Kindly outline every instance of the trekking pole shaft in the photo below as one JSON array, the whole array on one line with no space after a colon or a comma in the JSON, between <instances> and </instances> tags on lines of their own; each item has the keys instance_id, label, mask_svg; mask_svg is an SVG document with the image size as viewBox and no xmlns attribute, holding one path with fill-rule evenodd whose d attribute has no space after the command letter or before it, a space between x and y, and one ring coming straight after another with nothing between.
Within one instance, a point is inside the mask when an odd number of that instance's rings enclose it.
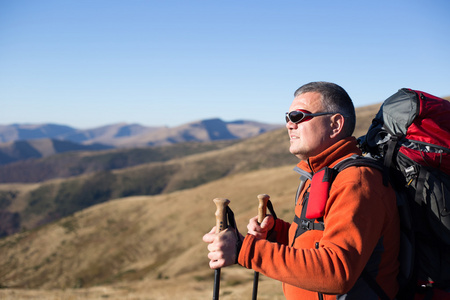
<instances>
[{"instance_id":1,"label":"trekking pole shaft","mask_svg":"<svg viewBox=\"0 0 450 300\"><path fill-rule=\"evenodd\" d=\"M270 198L267 194L261 194L257 196L257 197L259 201L258 212L258 223L260 223L260 225L266 216L266 213L267 203ZM260 273L255 271L254 273L253 290L252 296L252 300L256 300L257 298L258 288L259 274Z\"/></svg>"},{"instance_id":2,"label":"trekking pole shaft","mask_svg":"<svg viewBox=\"0 0 450 300\"><path fill-rule=\"evenodd\" d=\"M215 198L213 200L216 205L216 210L215 214L216 218L216 233L220 233L221 231L226 229L228 227L226 209L228 205L231 202L227 199L223 198ZM219 298L220 280L221 269L219 268L220 269L215 269L214 280L213 296L213 300L218 300Z\"/></svg>"},{"instance_id":3,"label":"trekking pole shaft","mask_svg":"<svg viewBox=\"0 0 450 300\"><path fill-rule=\"evenodd\" d=\"M258 288L259 276L259 272L256 272L255 270L254 274L253 287L252 300L256 300L257 298Z\"/></svg>"},{"instance_id":4,"label":"trekking pole shaft","mask_svg":"<svg viewBox=\"0 0 450 300\"><path fill-rule=\"evenodd\" d=\"M218 300L219 298L220 280L221 269L219 268L220 269L215 269L214 274L214 285L213 296L213 300Z\"/></svg>"}]
</instances>

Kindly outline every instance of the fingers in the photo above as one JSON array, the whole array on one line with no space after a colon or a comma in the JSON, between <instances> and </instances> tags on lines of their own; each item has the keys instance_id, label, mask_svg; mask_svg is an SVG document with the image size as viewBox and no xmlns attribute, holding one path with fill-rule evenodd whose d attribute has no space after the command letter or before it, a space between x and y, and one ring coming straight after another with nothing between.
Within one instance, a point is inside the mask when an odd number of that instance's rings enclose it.
<instances>
[{"instance_id":1,"label":"fingers","mask_svg":"<svg viewBox=\"0 0 450 300\"><path fill-rule=\"evenodd\" d=\"M211 231L203 236L203 241L207 242L208 244L207 248L209 252L208 257L210 260L210 266L213 270L219 268L234 264L236 259L236 232L233 230L227 229L219 233L215 233L215 226Z\"/></svg>"},{"instance_id":2,"label":"fingers","mask_svg":"<svg viewBox=\"0 0 450 300\"><path fill-rule=\"evenodd\" d=\"M225 260L224 253L221 251L214 251L208 253L208 257L210 260L209 265L211 269L215 269L220 268L225 266Z\"/></svg>"},{"instance_id":3,"label":"fingers","mask_svg":"<svg viewBox=\"0 0 450 300\"><path fill-rule=\"evenodd\" d=\"M225 260L210 260L209 265L211 269L216 269L221 268L225 266Z\"/></svg>"},{"instance_id":4,"label":"fingers","mask_svg":"<svg viewBox=\"0 0 450 300\"><path fill-rule=\"evenodd\" d=\"M252 234L261 231L261 227L257 220L258 220L258 218L257 216L250 219L248 225L247 224L248 233Z\"/></svg>"},{"instance_id":5,"label":"fingers","mask_svg":"<svg viewBox=\"0 0 450 300\"><path fill-rule=\"evenodd\" d=\"M271 230L274 225L274 219L272 215L267 215L263 220L260 226L265 230L267 231Z\"/></svg>"},{"instance_id":6,"label":"fingers","mask_svg":"<svg viewBox=\"0 0 450 300\"><path fill-rule=\"evenodd\" d=\"M214 226L209 233L205 234L203 237L203 241L207 243L212 243L214 240L216 236L215 231L216 233L216 226Z\"/></svg>"},{"instance_id":7,"label":"fingers","mask_svg":"<svg viewBox=\"0 0 450 300\"><path fill-rule=\"evenodd\" d=\"M224 267L230 265L230 263L227 263L227 257L226 257L224 252L219 249L217 250L211 251L208 253L208 257L210 260L209 265L211 269L215 269Z\"/></svg>"},{"instance_id":8,"label":"fingers","mask_svg":"<svg viewBox=\"0 0 450 300\"><path fill-rule=\"evenodd\" d=\"M247 225L248 233L249 234L253 235L258 239L265 239L267 235L267 232L273 227L274 223L273 217L271 215L267 215L264 219L260 225L258 222L258 217L254 217L249 220L249 224Z\"/></svg>"},{"instance_id":9,"label":"fingers","mask_svg":"<svg viewBox=\"0 0 450 300\"><path fill-rule=\"evenodd\" d=\"M214 243L217 237L216 230L216 226L214 226L210 231L203 236L203 241L207 243L208 243L207 250L208 248L209 254L208 252L208 257L210 260L209 265L211 269L214 269L221 268L224 262L220 254L220 252L217 252L219 249L218 245Z\"/></svg>"}]
</instances>

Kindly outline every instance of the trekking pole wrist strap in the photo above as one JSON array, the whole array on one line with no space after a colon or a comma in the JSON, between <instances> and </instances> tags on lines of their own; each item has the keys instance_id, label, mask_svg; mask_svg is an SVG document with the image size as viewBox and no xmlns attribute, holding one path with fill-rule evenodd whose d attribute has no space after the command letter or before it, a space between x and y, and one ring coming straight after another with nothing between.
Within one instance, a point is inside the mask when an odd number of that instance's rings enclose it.
<instances>
[{"instance_id":1,"label":"trekking pole wrist strap","mask_svg":"<svg viewBox=\"0 0 450 300\"><path fill-rule=\"evenodd\" d=\"M242 245L243 241L240 234L236 224L234 214L232 210L227 205L227 214L229 227L233 228L235 230L236 238L236 255L235 262L237 265L238 261L239 255Z\"/></svg>"},{"instance_id":2,"label":"trekking pole wrist strap","mask_svg":"<svg viewBox=\"0 0 450 300\"><path fill-rule=\"evenodd\" d=\"M270 200L268 200L267 204L267 208L268 208L270 213L273 217L274 219L274 223L272 227L267 233L266 240L273 242L275 242L276 241L277 233L275 230L276 224L277 216L275 212L272 204Z\"/></svg>"}]
</instances>

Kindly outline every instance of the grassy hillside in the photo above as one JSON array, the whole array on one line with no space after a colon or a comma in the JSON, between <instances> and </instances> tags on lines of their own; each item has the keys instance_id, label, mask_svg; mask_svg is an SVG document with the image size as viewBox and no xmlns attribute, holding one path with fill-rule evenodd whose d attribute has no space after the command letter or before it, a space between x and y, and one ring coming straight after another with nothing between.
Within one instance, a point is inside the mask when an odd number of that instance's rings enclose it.
<instances>
[{"instance_id":1,"label":"grassy hillside","mask_svg":"<svg viewBox=\"0 0 450 300\"><path fill-rule=\"evenodd\" d=\"M20 233L0 240L0 284L4 289L0 291L0 296L6 296L13 291L4 288L53 289L86 288L105 285L111 288L110 299L124 287L153 299L169 299L203 299L211 294L213 272L208 267L206 247L200 238L215 224L213 197L225 197L231 200L230 206L236 214L238 226L244 234L247 220L257 212L258 201L256 196L261 193L270 194L278 215L292 220L290 211L298 177L289 166L237 174L194 188L162 195L131 197L112 201L94 206L36 230ZM234 267L223 270L224 278L222 292L225 299L249 294L252 272ZM267 283L271 286L269 295L282 295L278 284ZM173 283L176 288L168 290ZM260 285L269 280L265 278Z\"/></svg>"},{"instance_id":2,"label":"grassy hillside","mask_svg":"<svg viewBox=\"0 0 450 300\"><path fill-rule=\"evenodd\" d=\"M289 142L284 131L275 131L220 149L191 155L187 155L189 151L178 150L185 155L180 158L138 165L134 167L111 171L109 170L63 179L57 179L35 184L6 184L0 185L0 203L3 203L3 210L21 215L13 228L7 223L9 219L0 220L0 228L4 228L4 235L13 233L23 229L31 229L35 227L58 219L95 204L101 203L111 199L134 195L154 195L193 187L233 174L259 169L295 163L296 159L287 152ZM105 154L91 154L96 158L95 162L101 161L109 152ZM172 155L168 152L160 152L167 156Z\"/></svg>"},{"instance_id":3,"label":"grassy hillside","mask_svg":"<svg viewBox=\"0 0 450 300\"><path fill-rule=\"evenodd\" d=\"M81 151L57 154L43 158L26 160L2 166L0 166L0 182L4 183L13 182L40 182L56 178L65 178L102 171L106 171L125 168L152 162L163 162L174 158L178 158L197 153L201 153L226 147L237 142L235 141L215 141L217 142L193 143L186 143L157 147L150 147L127 149L119 149L102 151L82 152ZM36 141L32 141L29 143L36 143Z\"/></svg>"},{"instance_id":4,"label":"grassy hillside","mask_svg":"<svg viewBox=\"0 0 450 300\"><path fill-rule=\"evenodd\" d=\"M0 143L0 165L9 164L14 162L51 156L60 153L75 151L97 151L109 149L113 147L99 144L83 145L66 141L56 140L46 138L44 139L21 140L4 143Z\"/></svg>"}]
</instances>

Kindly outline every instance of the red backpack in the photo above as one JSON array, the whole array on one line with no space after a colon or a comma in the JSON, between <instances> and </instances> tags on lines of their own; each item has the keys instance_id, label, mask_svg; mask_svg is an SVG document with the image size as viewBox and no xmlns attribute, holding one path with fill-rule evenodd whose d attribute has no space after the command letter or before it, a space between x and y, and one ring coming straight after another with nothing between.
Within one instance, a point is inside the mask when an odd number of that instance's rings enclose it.
<instances>
[{"instance_id":1,"label":"red backpack","mask_svg":"<svg viewBox=\"0 0 450 300\"><path fill-rule=\"evenodd\" d=\"M450 175L450 102L427 93L419 91L403 88L386 100L373 120L371 125L366 135L360 139L363 147L367 152L380 156L387 155L391 164L395 158L391 152L395 150L401 153L400 156L406 157L423 166L432 168ZM391 147L391 149L386 149L386 146Z\"/></svg>"},{"instance_id":2,"label":"red backpack","mask_svg":"<svg viewBox=\"0 0 450 300\"><path fill-rule=\"evenodd\" d=\"M401 266L400 280L401 288L399 298L412 299L414 293L417 299L450 299L450 102L427 93L409 89L401 89L385 101L373 121L366 135L359 139L362 150L383 162L391 183L397 192L402 230L402 237L400 258Z\"/></svg>"}]
</instances>

